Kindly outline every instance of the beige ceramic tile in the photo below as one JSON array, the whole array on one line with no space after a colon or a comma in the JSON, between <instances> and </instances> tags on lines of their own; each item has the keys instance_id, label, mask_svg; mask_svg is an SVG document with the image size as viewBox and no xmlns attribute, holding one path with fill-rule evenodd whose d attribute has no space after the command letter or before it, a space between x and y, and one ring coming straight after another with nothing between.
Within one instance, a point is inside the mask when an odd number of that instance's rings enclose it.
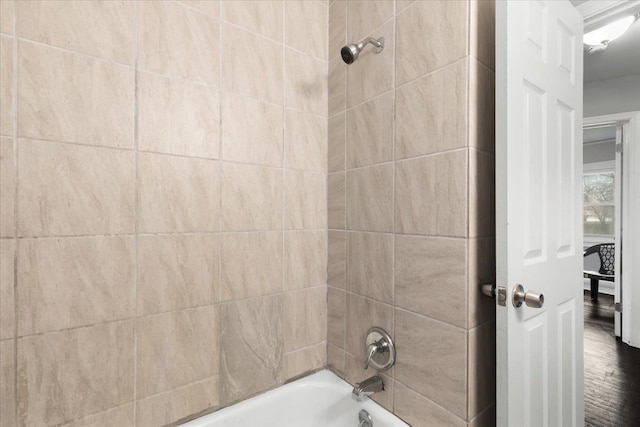
<instances>
[{"instance_id":1,"label":"beige ceramic tile","mask_svg":"<svg viewBox=\"0 0 640 427\"><path fill-rule=\"evenodd\" d=\"M88 2L84 1L17 1L18 14L17 31L19 37L129 65L134 64L134 45L135 3L127 1Z\"/></svg>"},{"instance_id":2,"label":"beige ceramic tile","mask_svg":"<svg viewBox=\"0 0 640 427\"><path fill-rule=\"evenodd\" d=\"M15 198L14 189L15 179L16 173L14 163L14 140L9 138L0 138L0 237L15 236L14 196Z\"/></svg>"},{"instance_id":3,"label":"beige ceramic tile","mask_svg":"<svg viewBox=\"0 0 640 427\"><path fill-rule=\"evenodd\" d=\"M311 229L326 228L327 224L326 174L309 172L287 171L285 182L285 229Z\"/></svg>"},{"instance_id":4,"label":"beige ceramic tile","mask_svg":"<svg viewBox=\"0 0 640 427\"><path fill-rule=\"evenodd\" d=\"M328 342L327 349L327 362L328 368L341 378L344 378L345 366L345 352L343 349L329 343Z\"/></svg>"},{"instance_id":5,"label":"beige ceramic tile","mask_svg":"<svg viewBox=\"0 0 640 427\"><path fill-rule=\"evenodd\" d=\"M14 8L15 1L0 1L0 32L10 35L14 35L15 6Z\"/></svg>"},{"instance_id":6,"label":"beige ceramic tile","mask_svg":"<svg viewBox=\"0 0 640 427\"><path fill-rule=\"evenodd\" d=\"M169 424L187 416L193 415L210 408L218 406L219 402L219 377L215 376L166 392L143 399L137 401L136 420L137 425L142 426L159 426Z\"/></svg>"},{"instance_id":7,"label":"beige ceramic tile","mask_svg":"<svg viewBox=\"0 0 640 427\"><path fill-rule=\"evenodd\" d=\"M153 1L138 3L138 64L139 68L149 71L190 80L206 82L218 88L219 72L219 25L217 20L211 16L203 14L177 3Z\"/></svg>"},{"instance_id":8,"label":"beige ceramic tile","mask_svg":"<svg viewBox=\"0 0 640 427\"><path fill-rule=\"evenodd\" d=\"M482 411L491 405L496 403L496 327L495 322L490 322L469 331L469 382L468 386L469 406L469 419L473 418Z\"/></svg>"},{"instance_id":9,"label":"beige ceramic tile","mask_svg":"<svg viewBox=\"0 0 640 427\"><path fill-rule=\"evenodd\" d=\"M137 320L137 396L144 397L204 379L218 374L218 358L213 356L218 353L218 312L215 306L204 306L204 307L144 317Z\"/></svg>"},{"instance_id":10,"label":"beige ceramic tile","mask_svg":"<svg viewBox=\"0 0 640 427\"><path fill-rule=\"evenodd\" d=\"M347 240L347 290L354 293L387 303L393 303L393 275L394 263L393 254L394 250L393 243L394 239L392 235L386 234L360 233L348 233Z\"/></svg>"},{"instance_id":11,"label":"beige ceramic tile","mask_svg":"<svg viewBox=\"0 0 640 427\"><path fill-rule=\"evenodd\" d=\"M470 54L492 69L495 67L495 1L489 0L472 0L470 3L470 32L469 36L470 46Z\"/></svg>"},{"instance_id":12,"label":"beige ceramic tile","mask_svg":"<svg viewBox=\"0 0 640 427\"><path fill-rule=\"evenodd\" d=\"M139 232L215 231L219 228L218 213L218 162L209 160L144 153L138 155L138 228Z\"/></svg>"},{"instance_id":13,"label":"beige ceramic tile","mask_svg":"<svg viewBox=\"0 0 640 427\"><path fill-rule=\"evenodd\" d=\"M219 93L210 87L167 78L149 73L139 72L138 77L138 148L143 151L151 151L198 157L215 158L219 157L219 126L220 118Z\"/></svg>"},{"instance_id":14,"label":"beige ceramic tile","mask_svg":"<svg viewBox=\"0 0 640 427\"><path fill-rule=\"evenodd\" d=\"M133 404L131 403L113 408L105 411L72 421L71 422L59 425L59 427L102 427L106 425L129 426L134 425L134 413Z\"/></svg>"},{"instance_id":15,"label":"beige ceramic tile","mask_svg":"<svg viewBox=\"0 0 640 427\"><path fill-rule=\"evenodd\" d=\"M363 367L364 356L359 355L355 356L346 352L345 357L345 380L353 385L366 379L374 375L381 377L384 385L384 390L369 397L377 403L386 409L391 412L393 409L394 384L392 376L392 371L388 371L382 373L371 368L364 370Z\"/></svg>"},{"instance_id":16,"label":"beige ceramic tile","mask_svg":"<svg viewBox=\"0 0 640 427\"><path fill-rule=\"evenodd\" d=\"M405 234L420 234L464 237L467 233L467 195L466 176L467 160L465 151L457 151L444 154L400 162L396 165L396 190L395 195L396 231Z\"/></svg>"},{"instance_id":17,"label":"beige ceramic tile","mask_svg":"<svg viewBox=\"0 0 640 427\"><path fill-rule=\"evenodd\" d=\"M283 69L284 57L282 45L260 37L254 34L227 24L222 24L224 61L222 61L222 88L226 91L255 98L269 102L282 105L283 101L283 88L284 82ZM223 10L227 7L224 3ZM263 76L269 76L268 80Z\"/></svg>"},{"instance_id":18,"label":"beige ceramic tile","mask_svg":"<svg viewBox=\"0 0 640 427\"><path fill-rule=\"evenodd\" d=\"M395 379L445 408L461 418L466 419L467 413L467 334L465 330L401 310L396 309L395 316L395 336L398 356L395 367Z\"/></svg>"},{"instance_id":19,"label":"beige ceramic tile","mask_svg":"<svg viewBox=\"0 0 640 427\"><path fill-rule=\"evenodd\" d=\"M345 154L346 132L346 113L341 113L328 119L328 168L329 172L339 171L345 169Z\"/></svg>"},{"instance_id":20,"label":"beige ceramic tile","mask_svg":"<svg viewBox=\"0 0 640 427\"><path fill-rule=\"evenodd\" d=\"M492 155L472 149L469 154L469 233L470 237L494 237L496 232L495 225L495 161Z\"/></svg>"},{"instance_id":21,"label":"beige ceramic tile","mask_svg":"<svg viewBox=\"0 0 640 427\"><path fill-rule=\"evenodd\" d=\"M328 115L332 116L345 110L346 106L346 78L348 65L343 62L341 58L335 58L329 62L328 73Z\"/></svg>"},{"instance_id":22,"label":"beige ceramic tile","mask_svg":"<svg viewBox=\"0 0 640 427\"><path fill-rule=\"evenodd\" d=\"M285 264L285 288L289 290L324 285L327 283L327 232L324 230L316 231L291 231L285 232L284 248Z\"/></svg>"},{"instance_id":23,"label":"beige ceramic tile","mask_svg":"<svg viewBox=\"0 0 640 427\"><path fill-rule=\"evenodd\" d=\"M217 18L220 16L220 0L180 0L180 3L214 17Z\"/></svg>"},{"instance_id":24,"label":"beige ceramic tile","mask_svg":"<svg viewBox=\"0 0 640 427\"><path fill-rule=\"evenodd\" d=\"M346 201L345 186L345 172L339 172L328 175L328 228L333 229L345 229L346 218L345 205Z\"/></svg>"},{"instance_id":25,"label":"beige ceramic tile","mask_svg":"<svg viewBox=\"0 0 640 427\"><path fill-rule=\"evenodd\" d=\"M227 163L222 163L221 213L222 217L222 230L227 231L253 230L282 229L283 170L258 166Z\"/></svg>"},{"instance_id":26,"label":"beige ceramic tile","mask_svg":"<svg viewBox=\"0 0 640 427\"><path fill-rule=\"evenodd\" d=\"M437 426L466 427L466 422L460 418L416 392L406 387L401 383L396 381L394 393L394 413L412 426L420 427L421 426Z\"/></svg>"},{"instance_id":27,"label":"beige ceramic tile","mask_svg":"<svg viewBox=\"0 0 640 427\"><path fill-rule=\"evenodd\" d=\"M364 343L367 331L373 326L381 327L389 333L393 334L393 307L361 296L347 293L346 331L345 340L345 350L349 353L358 357L360 361L364 360L366 351Z\"/></svg>"},{"instance_id":28,"label":"beige ceramic tile","mask_svg":"<svg viewBox=\"0 0 640 427\"><path fill-rule=\"evenodd\" d=\"M26 425L57 425L87 415L103 411L133 400L134 384L134 328L133 321L126 321L33 336L19 339L17 344L18 384L17 394L19 402L17 417ZM78 392L82 392L82 398L78 398Z\"/></svg>"},{"instance_id":29,"label":"beige ceramic tile","mask_svg":"<svg viewBox=\"0 0 640 427\"><path fill-rule=\"evenodd\" d=\"M94 147L71 145L22 139L18 141L20 179L17 192L18 209L21 213L17 221L17 232L19 236L41 236L131 233L134 229L134 186L135 168L133 152Z\"/></svg>"},{"instance_id":30,"label":"beige ceramic tile","mask_svg":"<svg viewBox=\"0 0 640 427\"><path fill-rule=\"evenodd\" d=\"M20 239L17 249L17 306L18 336L61 330L135 316L135 243L133 237L83 237L79 238L37 239Z\"/></svg>"},{"instance_id":31,"label":"beige ceramic tile","mask_svg":"<svg viewBox=\"0 0 640 427\"><path fill-rule=\"evenodd\" d=\"M345 329L346 325L345 321L346 315L346 292L329 286L328 288L327 307L327 338L329 342L341 348L344 348Z\"/></svg>"},{"instance_id":32,"label":"beige ceramic tile","mask_svg":"<svg viewBox=\"0 0 640 427\"><path fill-rule=\"evenodd\" d=\"M402 11L406 8L418 0L396 0L396 13L398 13Z\"/></svg>"},{"instance_id":33,"label":"beige ceramic tile","mask_svg":"<svg viewBox=\"0 0 640 427\"><path fill-rule=\"evenodd\" d=\"M375 96L383 93L393 88L394 72L394 27L393 22L389 22L371 34L373 38L385 37L385 46L382 52L376 54L374 46L369 46L361 52L357 61L347 67L347 107L353 107ZM359 40L350 40L353 44Z\"/></svg>"},{"instance_id":34,"label":"beige ceramic tile","mask_svg":"<svg viewBox=\"0 0 640 427\"><path fill-rule=\"evenodd\" d=\"M0 38L0 110L3 114L0 114L0 135L12 136L15 134L14 121L14 102L16 95L14 81L14 38L2 35Z\"/></svg>"},{"instance_id":35,"label":"beige ceramic tile","mask_svg":"<svg viewBox=\"0 0 640 427\"><path fill-rule=\"evenodd\" d=\"M12 239L1 239L0 242L0 331L0 339L14 338L16 321L15 314L14 287L15 287L14 260L16 245L16 241Z\"/></svg>"},{"instance_id":36,"label":"beige ceramic tile","mask_svg":"<svg viewBox=\"0 0 640 427\"><path fill-rule=\"evenodd\" d=\"M347 1L334 1L329 6L329 22L328 35L329 39L328 46L328 59L339 58L340 54L340 50L347 42L346 36L347 34L347 25L346 21L347 15Z\"/></svg>"},{"instance_id":37,"label":"beige ceramic tile","mask_svg":"<svg viewBox=\"0 0 640 427\"><path fill-rule=\"evenodd\" d=\"M285 43L289 46L301 51L308 53L317 58L327 60L327 47L328 15L327 4L315 2L296 0L296 1L285 1Z\"/></svg>"},{"instance_id":38,"label":"beige ceramic tile","mask_svg":"<svg viewBox=\"0 0 640 427\"><path fill-rule=\"evenodd\" d=\"M12 427L17 425L15 410L16 406L15 377L15 343L13 339L8 339L0 341L0 395L2 395L2 399L0 399L0 411L2 415L0 418L0 427Z\"/></svg>"},{"instance_id":39,"label":"beige ceramic tile","mask_svg":"<svg viewBox=\"0 0 640 427\"><path fill-rule=\"evenodd\" d=\"M435 0L433 1L417 1L398 15L396 22L397 29L396 84L399 85L439 68L465 56L467 52L467 16L468 2L457 0ZM417 40L429 40L429 43L418 43Z\"/></svg>"},{"instance_id":40,"label":"beige ceramic tile","mask_svg":"<svg viewBox=\"0 0 640 427\"><path fill-rule=\"evenodd\" d=\"M281 232L257 232L255 233L226 233L222 236L221 251L221 300L225 301L272 294L283 291L283 236Z\"/></svg>"},{"instance_id":41,"label":"beige ceramic tile","mask_svg":"<svg viewBox=\"0 0 640 427\"><path fill-rule=\"evenodd\" d=\"M269 38L278 42L282 42L284 29L283 10L284 2L280 1L235 1L225 0L221 2L221 19L232 24L242 27L250 31Z\"/></svg>"},{"instance_id":42,"label":"beige ceramic tile","mask_svg":"<svg viewBox=\"0 0 640 427\"><path fill-rule=\"evenodd\" d=\"M361 167L393 160L394 101L394 93L390 92L347 111L347 168Z\"/></svg>"},{"instance_id":43,"label":"beige ceramic tile","mask_svg":"<svg viewBox=\"0 0 640 427\"><path fill-rule=\"evenodd\" d=\"M219 263L219 237L212 234L187 234L183 235L138 236L137 275L137 313L142 315L211 304L218 301Z\"/></svg>"},{"instance_id":44,"label":"beige ceramic tile","mask_svg":"<svg viewBox=\"0 0 640 427\"><path fill-rule=\"evenodd\" d=\"M287 352L306 347L326 340L327 332L327 310L326 306L327 296L327 286L321 286L313 288L290 292L285 295L284 320L284 351Z\"/></svg>"},{"instance_id":45,"label":"beige ceramic tile","mask_svg":"<svg viewBox=\"0 0 640 427\"><path fill-rule=\"evenodd\" d=\"M338 231L328 231L328 284L336 287L340 289L346 289L346 233Z\"/></svg>"},{"instance_id":46,"label":"beige ceramic tile","mask_svg":"<svg viewBox=\"0 0 640 427\"><path fill-rule=\"evenodd\" d=\"M466 60L463 60L402 87L397 90L396 107L396 158L400 159L464 147L467 143L467 75Z\"/></svg>"},{"instance_id":47,"label":"beige ceramic tile","mask_svg":"<svg viewBox=\"0 0 640 427\"><path fill-rule=\"evenodd\" d=\"M327 121L326 117L319 116L300 112L294 110L286 109L285 114L285 164L287 168L302 169L312 171L325 172L327 169L327 157L328 153L327 140Z\"/></svg>"},{"instance_id":48,"label":"beige ceramic tile","mask_svg":"<svg viewBox=\"0 0 640 427\"><path fill-rule=\"evenodd\" d=\"M466 315L467 299L465 298L467 281L466 266L466 244L464 239L450 239L422 237L397 236L395 254L395 302L396 306L446 322L462 327L466 327ZM451 298L452 295L458 295L458 298Z\"/></svg>"},{"instance_id":49,"label":"beige ceramic tile","mask_svg":"<svg viewBox=\"0 0 640 427\"><path fill-rule=\"evenodd\" d=\"M20 42L18 72L20 76L18 88L20 95L18 102L18 114L20 118L19 136L36 139L42 139L123 148L133 148L134 138L134 71L126 67L80 55L28 42Z\"/></svg>"},{"instance_id":50,"label":"beige ceramic tile","mask_svg":"<svg viewBox=\"0 0 640 427\"><path fill-rule=\"evenodd\" d=\"M326 343L323 342L316 345L300 350L284 354L286 370L285 379L291 379L297 377L309 372L322 368L326 365L327 354L326 347Z\"/></svg>"},{"instance_id":51,"label":"beige ceramic tile","mask_svg":"<svg viewBox=\"0 0 640 427\"><path fill-rule=\"evenodd\" d=\"M327 68L327 63L306 54L287 48L285 54L285 105L291 108L318 115L326 116L328 111Z\"/></svg>"},{"instance_id":52,"label":"beige ceramic tile","mask_svg":"<svg viewBox=\"0 0 640 427\"><path fill-rule=\"evenodd\" d=\"M392 1L384 0L379 1L363 0L347 1L347 25L349 42L355 43L393 17L394 11L394 5ZM388 40L389 35L381 34Z\"/></svg>"},{"instance_id":53,"label":"beige ceramic tile","mask_svg":"<svg viewBox=\"0 0 640 427\"><path fill-rule=\"evenodd\" d=\"M496 283L496 251L495 238L485 238L481 239L469 239L468 298L469 302L468 307L469 312L468 317L469 329L496 318L495 317L496 304L492 299L488 298L481 293L481 285L489 283Z\"/></svg>"},{"instance_id":54,"label":"beige ceramic tile","mask_svg":"<svg viewBox=\"0 0 640 427\"><path fill-rule=\"evenodd\" d=\"M220 334L221 403L225 404L233 402L281 384L284 378L283 333L283 295L277 295L240 301L221 305Z\"/></svg>"},{"instance_id":55,"label":"beige ceramic tile","mask_svg":"<svg viewBox=\"0 0 640 427\"><path fill-rule=\"evenodd\" d=\"M474 59L470 59L469 98L469 145L491 153L495 153L495 74Z\"/></svg>"},{"instance_id":56,"label":"beige ceramic tile","mask_svg":"<svg viewBox=\"0 0 640 427\"><path fill-rule=\"evenodd\" d=\"M394 175L392 163L348 171L346 189L347 199L346 203L347 207L347 228L354 230L389 232L393 231L393 189Z\"/></svg>"},{"instance_id":57,"label":"beige ceramic tile","mask_svg":"<svg viewBox=\"0 0 640 427\"><path fill-rule=\"evenodd\" d=\"M232 161L265 165L270 166L282 166L283 160L283 135L284 117L282 107L252 99L238 96L228 93L224 93L222 107L222 159Z\"/></svg>"}]
</instances>

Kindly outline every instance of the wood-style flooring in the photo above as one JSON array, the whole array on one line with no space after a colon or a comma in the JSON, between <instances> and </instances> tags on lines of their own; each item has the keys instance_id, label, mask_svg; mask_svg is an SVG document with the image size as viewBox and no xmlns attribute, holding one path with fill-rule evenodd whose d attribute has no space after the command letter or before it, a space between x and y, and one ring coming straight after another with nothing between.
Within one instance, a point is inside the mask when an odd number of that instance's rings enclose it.
<instances>
[{"instance_id":1,"label":"wood-style flooring","mask_svg":"<svg viewBox=\"0 0 640 427\"><path fill-rule=\"evenodd\" d=\"M640 426L640 349L631 347L616 339L614 333L614 304L612 296L600 294L598 301L591 301L589 290L584 293L584 343L585 385L585 426L604 427L613 426L617 427Z\"/></svg>"}]
</instances>

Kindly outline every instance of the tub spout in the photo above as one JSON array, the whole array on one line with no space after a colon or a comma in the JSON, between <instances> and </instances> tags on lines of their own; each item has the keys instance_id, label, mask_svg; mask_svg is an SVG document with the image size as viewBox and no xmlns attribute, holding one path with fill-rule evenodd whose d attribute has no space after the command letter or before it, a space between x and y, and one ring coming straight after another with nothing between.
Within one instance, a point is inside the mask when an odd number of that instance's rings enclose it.
<instances>
[{"instance_id":1,"label":"tub spout","mask_svg":"<svg viewBox=\"0 0 640 427\"><path fill-rule=\"evenodd\" d=\"M381 378L377 376L373 376L359 383L357 383L352 392L352 398L356 401L360 402L366 397L378 392L384 390L384 384Z\"/></svg>"}]
</instances>

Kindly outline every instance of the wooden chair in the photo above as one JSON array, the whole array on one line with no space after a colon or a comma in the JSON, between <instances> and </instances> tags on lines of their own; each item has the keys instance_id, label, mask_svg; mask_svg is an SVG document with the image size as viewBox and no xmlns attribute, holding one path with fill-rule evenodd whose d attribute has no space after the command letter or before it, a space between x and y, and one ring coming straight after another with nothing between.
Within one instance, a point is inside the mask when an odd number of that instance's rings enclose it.
<instances>
[{"instance_id":1,"label":"wooden chair","mask_svg":"<svg viewBox=\"0 0 640 427\"><path fill-rule=\"evenodd\" d=\"M586 249L583 254L583 258L593 254L597 254L600 261L600 267L598 271L593 271L583 270L583 278L590 278L591 294L592 300L598 300L598 295L599 281L602 280L613 282L615 280L614 276L615 262L615 245L612 243L608 243L604 244L597 244Z\"/></svg>"}]
</instances>

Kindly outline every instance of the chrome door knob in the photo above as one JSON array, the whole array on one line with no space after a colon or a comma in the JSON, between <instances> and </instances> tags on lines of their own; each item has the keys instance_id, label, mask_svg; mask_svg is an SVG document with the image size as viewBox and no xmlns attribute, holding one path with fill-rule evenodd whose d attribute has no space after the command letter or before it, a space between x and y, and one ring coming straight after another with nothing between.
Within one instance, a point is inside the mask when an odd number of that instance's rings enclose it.
<instances>
[{"instance_id":1,"label":"chrome door knob","mask_svg":"<svg viewBox=\"0 0 640 427\"><path fill-rule=\"evenodd\" d=\"M522 306L524 302L528 307L537 308L541 308L544 303L544 295L540 293L531 291L525 291L523 286L520 284L514 286L512 293L512 300L513 306L517 308Z\"/></svg>"}]
</instances>

